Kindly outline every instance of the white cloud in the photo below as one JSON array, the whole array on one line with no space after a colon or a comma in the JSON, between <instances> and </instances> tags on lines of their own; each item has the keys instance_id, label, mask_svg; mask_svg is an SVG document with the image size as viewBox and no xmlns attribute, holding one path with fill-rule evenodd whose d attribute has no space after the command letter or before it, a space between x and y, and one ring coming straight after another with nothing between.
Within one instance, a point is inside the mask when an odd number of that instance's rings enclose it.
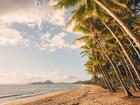
<instances>
[{"instance_id":1,"label":"white cloud","mask_svg":"<svg viewBox=\"0 0 140 105\"><path fill-rule=\"evenodd\" d=\"M24 40L22 34L21 36L19 31L18 33L18 30L13 29L10 27L9 26L14 22L26 24L30 26L31 27L36 25L40 26L42 23L46 21L53 25L64 26L65 24L65 20L64 13L65 15L65 10L60 10L56 11L52 9L52 5L56 4L55 0L50 0L48 3L48 0L36 0L38 2L35 2L35 0L4 0L5 1L0 1L0 29L1 27L0 36L0 44L6 45L9 44L15 45L16 44L23 41ZM64 43L64 40L59 36L59 37L57 36L50 40L50 41L48 40L50 44L49 45L45 44L40 44L43 45L42 49L46 48L46 46L52 47L51 48L51 50L56 47L63 47ZM46 42L46 38L42 43ZM42 39L42 35L41 38L39 39ZM58 45L55 44L57 43ZM45 37L44 35L43 37Z\"/></svg>"},{"instance_id":2,"label":"white cloud","mask_svg":"<svg viewBox=\"0 0 140 105\"><path fill-rule=\"evenodd\" d=\"M65 14L66 10L65 9L56 11L52 9L52 4L53 6L56 2L56 0L50 0L47 2L49 0L36 0L39 2L35 2L35 0L5 0L4 1L0 1L0 26L1 24L1 23L8 24L8 26L3 27L3 24L2 27L2 28L0 32L0 44L6 45L9 44L15 45L22 42L23 43L24 41L24 44L28 44L28 40L24 38L18 30L13 29L10 27L9 26L14 22L26 24L30 27L33 27L37 25L39 26L46 21L50 23L51 24L60 26L64 27L65 25ZM45 35L41 35L39 39L39 42L35 42L38 43L35 45L41 49L41 50L50 51L55 51L56 49L67 48L71 48L73 49L78 47L72 43L69 43L64 40L64 37L66 37L66 33L62 32L61 33L52 37L51 33L46 33ZM40 31L39 29L37 30ZM40 28L42 27L38 27ZM34 43L33 41L32 43Z\"/></svg>"},{"instance_id":3,"label":"white cloud","mask_svg":"<svg viewBox=\"0 0 140 105\"><path fill-rule=\"evenodd\" d=\"M0 80L0 84L24 84L34 82L42 82L48 80L50 80L54 82L63 82L70 83L75 82L81 79L79 78L74 76L64 75L61 74L54 71L53 72L44 74L40 74L28 73L16 73L18 72L12 73L1 73L0 76L1 77Z\"/></svg>"},{"instance_id":4,"label":"white cloud","mask_svg":"<svg viewBox=\"0 0 140 105\"><path fill-rule=\"evenodd\" d=\"M64 37L68 36L65 34L67 33L62 32L57 35L54 35L53 38L51 34L47 32L46 34L41 35L39 43L37 44L37 48L38 47L42 50L48 51L52 51L50 52L57 50L57 49L66 48L72 48L73 49L78 47L72 43L69 43L64 40Z\"/></svg>"},{"instance_id":5,"label":"white cloud","mask_svg":"<svg viewBox=\"0 0 140 105\"><path fill-rule=\"evenodd\" d=\"M1 25L0 28L0 45L5 45L10 44L11 45L15 45L19 43L25 43L26 41L25 37L24 39L23 36L20 34L21 33L13 29L11 29L3 25Z\"/></svg>"},{"instance_id":6,"label":"white cloud","mask_svg":"<svg viewBox=\"0 0 140 105\"><path fill-rule=\"evenodd\" d=\"M11 23L14 22L27 23L32 24L36 24L40 25L42 22L47 21L51 23L52 24L63 26L65 25L65 20L64 16L65 10L61 10L55 11L52 9L52 4L56 3L52 0L48 2L48 3L44 1L44 3L40 6L35 5L35 0L24 0L24 3L23 0L11 0L13 1L9 0L5 0L3 1L0 1L0 7L1 5L0 10L0 19L3 21ZM5 1L6 1L7 2L3 2ZM3 5L5 6L2 6Z\"/></svg>"}]
</instances>

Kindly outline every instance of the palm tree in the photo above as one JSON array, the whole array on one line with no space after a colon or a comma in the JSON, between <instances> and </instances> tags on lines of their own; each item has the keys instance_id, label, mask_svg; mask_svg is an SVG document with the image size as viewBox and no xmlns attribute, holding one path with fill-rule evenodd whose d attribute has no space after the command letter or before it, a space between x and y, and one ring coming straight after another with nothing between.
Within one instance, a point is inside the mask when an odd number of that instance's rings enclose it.
<instances>
[{"instance_id":1,"label":"palm tree","mask_svg":"<svg viewBox=\"0 0 140 105\"><path fill-rule=\"evenodd\" d=\"M134 70L134 71L136 74L139 80L140 80L140 76L136 68L130 58L125 49L120 41L111 29L110 27L109 29L109 27L106 23L102 21L102 22L110 32L112 35L116 40L123 51L129 62Z\"/></svg>"},{"instance_id":2,"label":"palm tree","mask_svg":"<svg viewBox=\"0 0 140 105\"><path fill-rule=\"evenodd\" d=\"M134 76L130 67L129 68L129 63L127 63L127 61L125 57L122 53L120 48L117 46L116 47L116 48L119 52L121 56L123 61L124 61L124 63L126 66L127 70L129 73L129 77L128 77L131 83L133 88L136 90L140 91L140 88Z\"/></svg>"},{"instance_id":3,"label":"palm tree","mask_svg":"<svg viewBox=\"0 0 140 105\"><path fill-rule=\"evenodd\" d=\"M135 43L140 50L140 41L138 39L137 40L135 36L131 31L124 23L125 22L121 21L121 19L116 15L108 8L102 3L98 0L92 0L96 3L104 10L114 19L115 19L116 23L117 21L118 23L126 33L128 36L129 34L129 36ZM103 0L105 1L107 0ZM114 0L114 1L115 1L116 0ZM140 78L139 77L139 79L140 79Z\"/></svg>"},{"instance_id":4,"label":"palm tree","mask_svg":"<svg viewBox=\"0 0 140 105\"><path fill-rule=\"evenodd\" d=\"M102 65L100 60L99 59L96 55L97 51L94 51L94 45L92 44L93 42L92 38L91 40L87 39L89 38L89 36L86 36L79 38L75 41L81 40L85 40L87 44L86 44L80 47L82 48L80 49L84 50L80 53L84 56L88 55L89 56L89 60L87 61L89 71L90 70L91 71L91 70L96 63L96 66L98 66L101 74L102 74L103 79L105 82L108 88L111 92L115 92L115 90L110 82L108 78L105 70ZM89 65L90 63L90 66ZM90 67L90 69L89 68Z\"/></svg>"},{"instance_id":5,"label":"palm tree","mask_svg":"<svg viewBox=\"0 0 140 105\"><path fill-rule=\"evenodd\" d=\"M102 69L102 68L98 66L97 62L94 60L93 61L93 56L89 56L88 59L88 60L84 66L85 66L87 72L92 75L95 75L96 72L96 75L99 75L97 76L100 81L101 84L103 88L107 88L106 87L111 91L106 80L105 79L105 78L101 69ZM92 72L91 73L91 71L92 71Z\"/></svg>"},{"instance_id":6,"label":"palm tree","mask_svg":"<svg viewBox=\"0 0 140 105\"><path fill-rule=\"evenodd\" d=\"M115 90L109 80L106 74L106 73L103 68L102 65L101 65L99 60L96 55L93 55L97 62L101 70L103 76L105 80L107 85L111 92L115 92Z\"/></svg>"},{"instance_id":7,"label":"palm tree","mask_svg":"<svg viewBox=\"0 0 140 105\"><path fill-rule=\"evenodd\" d=\"M107 25L103 20L101 14L100 16L101 12L103 15L103 11L100 10L99 12L99 10L100 8L89 0L89 1L87 0L83 0L85 1L81 1L81 3L79 7L75 10L69 22L70 24L71 22L71 21L75 20L76 22L82 19L83 20L82 16L83 18L83 16L87 16L87 14L92 13L90 12L94 12L95 16L95 18L99 17L97 18L101 19L102 22L111 33L113 36L117 41L121 47L125 55L130 63L136 74L139 80L140 80L140 76L137 70L136 69L136 68L132 62L129 56L126 52L126 51L121 43L112 30ZM69 2L66 0L62 1L64 0L60 0L60 2L54 7L59 8L63 7L62 6L62 5L66 7L68 7L70 5L76 4L80 1L77 0L77 3L75 0L73 1L69 1ZM98 1L100 0L92 0L95 2L103 8L104 6L104 10L107 11L111 12L110 15L112 14L114 17L115 14L113 14L112 13L107 7L100 2ZM125 8L128 6L124 4L120 5L122 4L118 2L114 0L113 0L113 4L114 3L122 7L126 7ZM126 29L123 30L127 29L127 31L129 31L125 25L121 22L122 25L120 26L122 26ZM118 20L119 19L115 16L116 17L115 19L119 21L117 21L119 24L120 22L120 20ZM101 1L103 0L100 1L104 2L102 1L106 2L106 0ZM91 5L91 3L93 4L95 5ZM89 12L89 13L85 13L88 12ZM92 10L93 8L93 11ZM129 33L130 35L130 32Z\"/></svg>"},{"instance_id":8,"label":"palm tree","mask_svg":"<svg viewBox=\"0 0 140 105\"><path fill-rule=\"evenodd\" d=\"M110 63L114 70L122 86L125 91L125 92L128 97L133 96L126 86L126 85L123 79L120 75L115 65L112 61L108 55L106 51L106 49L101 42L102 41L97 40L98 42L98 44L105 56ZM91 41L86 41L89 42ZM91 38L93 38L92 36Z\"/></svg>"},{"instance_id":9,"label":"palm tree","mask_svg":"<svg viewBox=\"0 0 140 105\"><path fill-rule=\"evenodd\" d=\"M129 73L129 71L132 78L130 79L140 80L139 72L138 71L136 66L134 62L139 63L133 56L136 54L139 56L139 52L140 46L139 40L135 38L130 29L132 29L136 36L139 32L133 27L135 26L131 24L130 28L129 29L125 23L129 23L128 20L134 21L134 17L133 15L137 13L135 12L131 12L130 10L133 3L128 0L122 0L121 3L119 1L115 0L110 0L112 1L106 0L58 0L58 2L56 6L55 4L55 8L67 8L71 6L75 7L74 8L72 15L68 24L69 26L73 21L75 24L74 31L76 31L84 33L85 40L87 36L91 36L91 40L86 40L86 45L81 47L94 50L96 49L91 47L90 48L91 44L95 42L98 46L99 50L99 55L104 57L102 57L102 59L106 59L105 62L109 62L105 66L111 65L112 66L108 69L113 69L117 76L127 96L132 96L132 95L127 86L128 83L124 82L126 81L130 83L131 80L128 80ZM89 71L94 74L93 70L98 72L102 76L104 82L109 89L111 89L111 85L109 85L109 80L107 80L104 70L104 67L102 63L98 57L89 50L90 51L86 50L81 53L87 55L90 59L92 53L92 55L92 56L96 62L94 66L88 61L86 65L86 70ZM108 44L106 40L106 37L107 39L109 35L109 37L113 36L112 38L117 42L120 48L121 48L119 52L117 52L117 56L122 54L124 56L119 56L120 60L113 56L111 55L116 53L117 49L114 52L111 47L107 48L106 48L105 44ZM130 51L128 51L129 47L126 46L126 43L132 46L134 50L134 52ZM122 68L119 67L117 63L121 64ZM137 49L133 43L135 43L139 49ZM95 76L99 78L102 78L97 76L99 75L98 74ZM132 44L129 40L133 40ZM103 40L98 37L103 37ZM112 49L109 51L108 53L108 49ZM128 53L132 53L129 56ZM112 59L116 59L114 61L114 63ZM87 44L90 43L89 47ZM125 58L126 56L127 60ZM134 72L131 71L134 70ZM124 76L127 75L127 77ZM134 86L137 87L139 86Z\"/></svg>"},{"instance_id":10,"label":"palm tree","mask_svg":"<svg viewBox=\"0 0 140 105\"><path fill-rule=\"evenodd\" d=\"M99 44L107 59L108 59L112 66L121 84L127 96L129 97L133 96L131 92L130 92L126 86L124 81L121 76L121 74L120 76L114 64L108 55L106 51L106 49L100 41L99 40Z\"/></svg>"},{"instance_id":11,"label":"palm tree","mask_svg":"<svg viewBox=\"0 0 140 105\"><path fill-rule=\"evenodd\" d=\"M124 23L119 17L120 16L114 15L116 14L109 9L112 5L114 6L114 4L117 5L115 9L113 10L117 10L123 7L124 9L128 9L127 3L128 5L129 1L130 0L125 0L125 2L123 3L121 3L116 0L109 1L107 0L58 0L58 2L55 6L55 8L59 9L60 8L68 8L70 6L75 6L76 9L74 10L74 14L72 15L72 19L76 17L78 20L82 20L83 16L87 16L95 14L90 12L98 11L97 10L101 12L102 11L104 11L110 16L118 23L128 36L132 39L139 49L140 49L140 42L131 31ZM107 5L108 4L112 4L108 6L111 6L109 7L105 6ZM78 7L77 9L76 7L77 5ZM133 3L132 1L131 4ZM107 4L105 5L103 4ZM105 16L105 13L104 14Z\"/></svg>"},{"instance_id":12,"label":"palm tree","mask_svg":"<svg viewBox=\"0 0 140 105\"><path fill-rule=\"evenodd\" d=\"M92 18L87 18L84 23L84 21L81 23L86 24L87 22L90 23L91 23L91 22L96 25L94 25L94 29L96 27L100 27L98 28L102 27L102 30L105 29L107 29L110 33L116 40L119 45L124 53L124 54L127 58L129 62L137 76L140 81L140 77L138 71L130 58L127 52L126 51L126 50L123 45L119 38L118 38L109 26L103 21L101 21L96 18L96 20L91 17ZM78 24L74 27L74 31L78 31L78 30L83 28L83 25L80 23ZM96 28L96 30L100 31L101 34L101 30ZM98 23L99 24L96 24L94 23L93 22L94 21ZM90 26L88 23L88 26L86 27L90 27ZM102 34L106 33L103 31ZM93 31L95 30L90 29ZM102 24L104 25L101 25ZM104 27L105 25L105 28Z\"/></svg>"}]
</instances>

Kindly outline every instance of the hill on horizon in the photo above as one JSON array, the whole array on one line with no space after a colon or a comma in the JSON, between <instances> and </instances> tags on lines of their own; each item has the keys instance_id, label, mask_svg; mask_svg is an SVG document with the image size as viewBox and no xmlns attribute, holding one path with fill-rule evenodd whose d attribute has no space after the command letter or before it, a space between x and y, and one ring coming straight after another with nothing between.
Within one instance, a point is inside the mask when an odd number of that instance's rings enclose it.
<instances>
[{"instance_id":1,"label":"hill on horizon","mask_svg":"<svg viewBox=\"0 0 140 105\"><path fill-rule=\"evenodd\" d=\"M30 84L55 84L55 83L49 80L48 80L44 82L33 82Z\"/></svg>"}]
</instances>

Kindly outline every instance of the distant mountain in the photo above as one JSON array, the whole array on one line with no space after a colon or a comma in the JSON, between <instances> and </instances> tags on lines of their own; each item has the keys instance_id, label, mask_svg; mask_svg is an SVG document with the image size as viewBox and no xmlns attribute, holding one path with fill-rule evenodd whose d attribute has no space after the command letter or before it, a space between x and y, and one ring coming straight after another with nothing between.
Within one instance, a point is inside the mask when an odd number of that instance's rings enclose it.
<instances>
[{"instance_id":1,"label":"distant mountain","mask_svg":"<svg viewBox=\"0 0 140 105\"><path fill-rule=\"evenodd\" d=\"M49 80L48 80L44 82L34 82L30 84L55 84L55 83Z\"/></svg>"}]
</instances>

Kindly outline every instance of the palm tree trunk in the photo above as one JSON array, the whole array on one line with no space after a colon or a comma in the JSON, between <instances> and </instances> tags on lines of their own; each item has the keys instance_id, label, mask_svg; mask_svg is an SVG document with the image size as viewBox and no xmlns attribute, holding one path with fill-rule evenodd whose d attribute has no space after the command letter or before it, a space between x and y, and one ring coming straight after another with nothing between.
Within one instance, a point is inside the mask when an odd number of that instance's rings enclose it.
<instances>
[{"instance_id":1,"label":"palm tree trunk","mask_svg":"<svg viewBox=\"0 0 140 105\"><path fill-rule=\"evenodd\" d=\"M128 84L129 74L129 73L122 59L121 60L122 57L122 55L119 62L121 63L125 73L125 74L126 75L121 77L126 77L127 79L126 85L129 86ZM116 52L120 50L116 49L118 48L114 49L114 51L116 54L116 56L121 55L121 52ZM118 66L118 68L120 71L121 72L121 70L119 68ZM119 74L121 75L122 73ZM116 47L116 46L115 45L115 47Z\"/></svg>"},{"instance_id":2,"label":"palm tree trunk","mask_svg":"<svg viewBox=\"0 0 140 105\"><path fill-rule=\"evenodd\" d=\"M125 49L118 38L116 36L112 30L108 27L106 23L102 21L103 23L110 32L112 35L116 40L123 51L128 60L134 71L138 78L138 80L140 80L140 76L136 68L130 58Z\"/></svg>"},{"instance_id":3,"label":"palm tree trunk","mask_svg":"<svg viewBox=\"0 0 140 105\"><path fill-rule=\"evenodd\" d=\"M107 87L108 88L107 84L104 78L103 80L100 76L98 79L102 87L105 88ZM101 70L100 69L99 67L99 73L102 74Z\"/></svg>"},{"instance_id":4,"label":"palm tree trunk","mask_svg":"<svg viewBox=\"0 0 140 105\"><path fill-rule=\"evenodd\" d=\"M129 72L131 80L132 83L135 88L135 90L140 91L139 83L137 83L135 78L134 77L130 67L129 66L126 59L125 60L125 56L121 53L121 49L117 46L116 47L120 53L127 68L127 69Z\"/></svg>"},{"instance_id":5,"label":"palm tree trunk","mask_svg":"<svg viewBox=\"0 0 140 105\"><path fill-rule=\"evenodd\" d=\"M106 82L108 87L110 88L108 89L112 92L115 92L115 90L109 81L109 79L108 79L106 74L101 64L100 63L98 58L94 55L93 55L95 58L100 68L104 78Z\"/></svg>"},{"instance_id":6,"label":"palm tree trunk","mask_svg":"<svg viewBox=\"0 0 140 105\"><path fill-rule=\"evenodd\" d=\"M140 67L140 60L138 58L137 60L134 54L131 49L130 49L126 43L124 43L126 50L127 48L129 52L127 52L129 56L130 54L130 58L133 63L135 66L138 72ZM138 74L139 73L140 73L139 71Z\"/></svg>"},{"instance_id":7,"label":"palm tree trunk","mask_svg":"<svg viewBox=\"0 0 140 105\"><path fill-rule=\"evenodd\" d=\"M140 55L138 50L136 49L134 45L128 37L127 39L137 54L140 60Z\"/></svg>"},{"instance_id":8,"label":"palm tree trunk","mask_svg":"<svg viewBox=\"0 0 140 105\"><path fill-rule=\"evenodd\" d=\"M129 37L127 37L128 42L129 42L138 56L140 60L140 54L138 50L134 45ZM125 34L124 36L125 36L127 35L126 34L123 29L121 29L123 28L119 26L124 34Z\"/></svg>"},{"instance_id":9,"label":"palm tree trunk","mask_svg":"<svg viewBox=\"0 0 140 105\"><path fill-rule=\"evenodd\" d=\"M117 76L117 77L119 80L127 96L129 97L134 96L132 94L128 89L125 84L125 83L120 76L114 64L106 52L106 49L100 41L98 41L100 47L108 60L112 66Z\"/></svg>"},{"instance_id":10,"label":"palm tree trunk","mask_svg":"<svg viewBox=\"0 0 140 105\"><path fill-rule=\"evenodd\" d=\"M137 90L136 87L137 89L136 83L134 87L134 81L133 81L131 77L130 79L130 75L129 71L128 71L126 66L123 60L122 59L122 64L126 74L126 79L127 77L126 81L127 79L127 84L129 87L133 86L131 87L135 90Z\"/></svg>"},{"instance_id":11,"label":"palm tree trunk","mask_svg":"<svg viewBox=\"0 0 140 105\"><path fill-rule=\"evenodd\" d=\"M121 61L121 63L123 67L127 78L129 78L129 73L123 61Z\"/></svg>"},{"instance_id":12,"label":"palm tree trunk","mask_svg":"<svg viewBox=\"0 0 140 105\"><path fill-rule=\"evenodd\" d=\"M127 87L127 82L125 81L123 76L121 70L117 64L116 66L119 76L120 74L120 78L122 79L122 81L126 87L127 89L128 91L129 89L129 87Z\"/></svg>"},{"instance_id":13,"label":"palm tree trunk","mask_svg":"<svg viewBox=\"0 0 140 105\"><path fill-rule=\"evenodd\" d=\"M93 2L94 2L98 5L104 10L114 19L115 19L118 24L122 27L125 32L134 42L139 49L140 49L140 41L137 39L136 38L129 28L120 20L118 16L117 16L108 8L102 3L98 0L93 0Z\"/></svg>"},{"instance_id":14,"label":"palm tree trunk","mask_svg":"<svg viewBox=\"0 0 140 105\"><path fill-rule=\"evenodd\" d=\"M104 84L104 86L102 87L109 89L110 91L110 88L106 80L105 79L105 78L101 69L102 69L99 65L99 72L100 72L102 76L102 80Z\"/></svg>"}]
</instances>

